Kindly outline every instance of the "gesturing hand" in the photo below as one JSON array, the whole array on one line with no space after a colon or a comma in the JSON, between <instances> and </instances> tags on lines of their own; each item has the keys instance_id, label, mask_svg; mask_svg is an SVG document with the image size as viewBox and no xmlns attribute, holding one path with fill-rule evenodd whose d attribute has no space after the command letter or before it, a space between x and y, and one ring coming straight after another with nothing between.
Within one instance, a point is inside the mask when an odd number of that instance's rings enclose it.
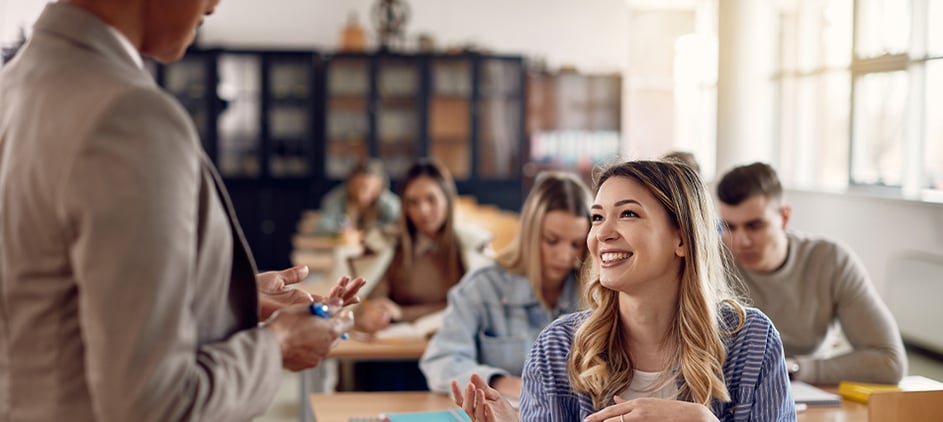
<instances>
[{"instance_id":1,"label":"gesturing hand","mask_svg":"<svg viewBox=\"0 0 943 422\"><path fill-rule=\"evenodd\" d=\"M658 420L699 421L714 421L718 420L707 407L700 404L676 400L671 400L652 398L639 398L627 401L618 396L614 397L615 403L587 417L583 422L628 422Z\"/></svg>"},{"instance_id":2,"label":"gesturing hand","mask_svg":"<svg viewBox=\"0 0 943 422\"><path fill-rule=\"evenodd\" d=\"M477 374L473 374L463 393L455 379L451 383L452 393L454 402L466 412L473 422L508 422L517 421L518 417L516 411L500 392L488 386L487 382Z\"/></svg>"},{"instance_id":3,"label":"gesturing hand","mask_svg":"<svg viewBox=\"0 0 943 422\"><path fill-rule=\"evenodd\" d=\"M347 276L341 276L326 298L318 295L313 295L314 300L318 302L323 302L342 307L358 303L360 303L360 298L356 296L359 291L366 283L364 279L359 277L352 280Z\"/></svg>"},{"instance_id":4,"label":"gesturing hand","mask_svg":"<svg viewBox=\"0 0 943 422\"><path fill-rule=\"evenodd\" d=\"M352 280L348 277L341 277L326 298L316 295L312 295L300 289L291 288L290 285L302 282L307 276L309 271L307 266L301 265L284 270L264 272L256 275L256 281L259 294L259 319L263 321L268 319L276 310L295 304L308 304L316 301L328 303L340 307L359 303L359 299L356 295L366 282L361 278Z\"/></svg>"},{"instance_id":5,"label":"gesturing hand","mask_svg":"<svg viewBox=\"0 0 943 422\"><path fill-rule=\"evenodd\" d=\"M382 297L364 301L362 305L356 309L356 326L358 330L367 333L375 333L389 327L392 321L402 316L402 310L398 305L387 298Z\"/></svg>"},{"instance_id":6,"label":"gesturing hand","mask_svg":"<svg viewBox=\"0 0 943 422\"><path fill-rule=\"evenodd\" d=\"M302 281L308 276L308 267L303 265L279 271L262 272L256 275L256 280L259 297L259 319L264 321L268 319L274 311L289 305L301 303L311 303L314 299L310 294L302 290L292 288L288 286Z\"/></svg>"},{"instance_id":7,"label":"gesturing hand","mask_svg":"<svg viewBox=\"0 0 943 422\"><path fill-rule=\"evenodd\" d=\"M292 305L276 310L268 320L264 323L264 327L270 329L277 339L282 357L283 368L296 371L317 366L321 360L327 356L341 333L331 319L321 318L311 315L307 305Z\"/></svg>"}]
</instances>

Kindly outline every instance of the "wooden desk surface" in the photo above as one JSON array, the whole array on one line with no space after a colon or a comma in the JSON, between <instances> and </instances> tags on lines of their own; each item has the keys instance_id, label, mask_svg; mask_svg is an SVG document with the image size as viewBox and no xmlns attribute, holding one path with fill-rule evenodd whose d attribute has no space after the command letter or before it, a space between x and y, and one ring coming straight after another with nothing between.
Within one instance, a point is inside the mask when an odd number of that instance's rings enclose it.
<instances>
[{"instance_id":1,"label":"wooden desk surface","mask_svg":"<svg viewBox=\"0 0 943 422\"><path fill-rule=\"evenodd\" d=\"M427 338L408 338L361 340L356 338L356 333L350 340L341 340L328 356L332 358L359 360L417 360L421 357L429 342Z\"/></svg>"},{"instance_id":2,"label":"wooden desk surface","mask_svg":"<svg viewBox=\"0 0 943 422\"><path fill-rule=\"evenodd\" d=\"M351 417L375 417L381 413L408 412L438 410L443 410L455 407L451 399L446 395L427 392L381 392L379 393L350 393L312 394L309 401L314 413L316 422L345 422Z\"/></svg>"},{"instance_id":3,"label":"wooden desk surface","mask_svg":"<svg viewBox=\"0 0 943 422\"><path fill-rule=\"evenodd\" d=\"M361 360L399 360L412 359L417 360L421 357L429 342L426 337L404 338L366 339L365 334L351 333L351 339L339 341L336 347L330 352L329 357L342 359ZM312 294L326 295L335 284L337 280L320 280L313 282L304 283L297 287Z\"/></svg>"},{"instance_id":4,"label":"wooden desk surface","mask_svg":"<svg viewBox=\"0 0 943 422\"><path fill-rule=\"evenodd\" d=\"M346 239L341 238L340 236L307 234L296 234L292 239L293 247L297 249L325 249L332 250L337 247L347 245Z\"/></svg>"},{"instance_id":5,"label":"wooden desk surface","mask_svg":"<svg viewBox=\"0 0 943 422\"><path fill-rule=\"evenodd\" d=\"M797 422L868 422L868 409L867 405L847 400L843 400L841 406L829 406L817 407L811 406L806 410L798 413Z\"/></svg>"},{"instance_id":6,"label":"wooden desk surface","mask_svg":"<svg viewBox=\"0 0 943 422\"><path fill-rule=\"evenodd\" d=\"M317 422L346 422L348 417L375 417L381 413L427 411L449 409L455 405L447 395L428 392L383 392L361 393L351 393L315 394L310 395L310 401ZM850 401L844 401L840 407L810 407L805 411L798 413L798 422L866 422L868 418L868 409L866 405Z\"/></svg>"}]
</instances>

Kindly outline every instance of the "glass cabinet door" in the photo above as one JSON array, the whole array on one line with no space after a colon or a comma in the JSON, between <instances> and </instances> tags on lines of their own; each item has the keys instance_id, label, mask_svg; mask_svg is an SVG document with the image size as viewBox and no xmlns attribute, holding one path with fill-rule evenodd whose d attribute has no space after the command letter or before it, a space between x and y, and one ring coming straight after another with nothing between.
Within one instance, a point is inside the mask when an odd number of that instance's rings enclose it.
<instances>
[{"instance_id":1,"label":"glass cabinet door","mask_svg":"<svg viewBox=\"0 0 943 422\"><path fill-rule=\"evenodd\" d=\"M208 86L207 56L203 54L188 54L177 62L163 65L163 79L162 84L166 90L176 97L192 118L201 140L206 148L208 140L210 112L208 108ZM153 73L159 73L156 66L150 68Z\"/></svg>"},{"instance_id":2,"label":"glass cabinet door","mask_svg":"<svg viewBox=\"0 0 943 422\"><path fill-rule=\"evenodd\" d=\"M479 64L478 140L477 159L478 176L483 179L510 179L520 176L523 115L523 102L521 86L523 77L522 61L493 58L484 58Z\"/></svg>"},{"instance_id":3,"label":"glass cabinet door","mask_svg":"<svg viewBox=\"0 0 943 422\"><path fill-rule=\"evenodd\" d=\"M231 53L220 54L218 62L219 83L217 89L217 93L222 102L219 115L218 164L221 174L225 177L258 177L261 173L260 127L261 69L260 57L256 55Z\"/></svg>"},{"instance_id":4,"label":"glass cabinet door","mask_svg":"<svg viewBox=\"0 0 943 422\"><path fill-rule=\"evenodd\" d=\"M333 179L344 179L356 163L368 155L370 83L370 66L368 57L335 57L328 62L327 79L326 124L326 149L324 166L327 177Z\"/></svg>"},{"instance_id":5,"label":"glass cabinet door","mask_svg":"<svg viewBox=\"0 0 943 422\"><path fill-rule=\"evenodd\" d=\"M429 155L435 158L451 171L453 177L458 180L468 179L471 175L471 144L472 62L467 58L444 58L434 58L431 64L428 126L427 131L429 143Z\"/></svg>"},{"instance_id":6,"label":"glass cabinet door","mask_svg":"<svg viewBox=\"0 0 943 422\"><path fill-rule=\"evenodd\" d=\"M377 63L376 136L379 157L384 163L387 173L393 178L398 178L403 176L419 153L418 145L420 141L419 127L420 95L420 70L419 61L415 60L382 57Z\"/></svg>"},{"instance_id":7,"label":"glass cabinet door","mask_svg":"<svg viewBox=\"0 0 943 422\"><path fill-rule=\"evenodd\" d=\"M268 68L267 81L268 86L267 127L269 136L268 165L269 174L273 177L304 177L309 173L308 159L311 155L312 110L311 106L313 55L281 55L269 56L267 64Z\"/></svg>"}]
</instances>

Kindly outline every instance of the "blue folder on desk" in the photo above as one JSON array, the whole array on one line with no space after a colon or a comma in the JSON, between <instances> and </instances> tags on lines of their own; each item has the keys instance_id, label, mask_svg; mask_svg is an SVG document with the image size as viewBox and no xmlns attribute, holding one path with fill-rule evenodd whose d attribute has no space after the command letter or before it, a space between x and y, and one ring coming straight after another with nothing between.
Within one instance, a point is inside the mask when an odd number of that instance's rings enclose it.
<instances>
[{"instance_id":1,"label":"blue folder on desk","mask_svg":"<svg viewBox=\"0 0 943 422\"><path fill-rule=\"evenodd\" d=\"M386 415L391 422L471 422L470 418L462 409L456 408L451 410L417 412L395 413L387 413Z\"/></svg>"}]
</instances>

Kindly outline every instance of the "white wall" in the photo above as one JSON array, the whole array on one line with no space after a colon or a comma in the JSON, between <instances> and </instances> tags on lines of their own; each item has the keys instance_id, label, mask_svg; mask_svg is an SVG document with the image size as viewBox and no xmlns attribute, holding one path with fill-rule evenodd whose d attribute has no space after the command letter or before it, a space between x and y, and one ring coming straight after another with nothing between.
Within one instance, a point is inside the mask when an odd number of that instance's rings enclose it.
<instances>
[{"instance_id":1,"label":"white wall","mask_svg":"<svg viewBox=\"0 0 943 422\"><path fill-rule=\"evenodd\" d=\"M474 43L499 53L520 54L544 58L550 66L573 64L586 71L619 71L625 67L627 44L626 30L628 17L628 8L624 0L585 0L581 2L566 0L407 0L412 12L406 27L408 37L414 39L421 32L432 34L440 47ZM273 0L262 5L258 0L223 0L216 14L205 22L201 43L214 45L243 46L333 48L338 45L340 32L350 12L356 12L361 23L367 27L371 44L376 42L369 16L374 0Z\"/></svg>"},{"instance_id":2,"label":"white wall","mask_svg":"<svg viewBox=\"0 0 943 422\"><path fill-rule=\"evenodd\" d=\"M613 72L626 68L628 7L625 0L586 0L579 2L566 0L406 0L412 12L406 27L407 36L413 40L421 32L433 34L439 46L475 44L499 53L518 54L542 58L551 66L574 65L583 71ZM215 14L207 19L201 32L201 43L205 45L222 45L236 47L266 47L334 49L339 43L339 34L350 12L356 12L360 21L368 30L370 44L376 43L369 12L376 0L222 0ZM0 44L5 45L15 39L19 26L31 27L47 0L0 0Z\"/></svg>"},{"instance_id":3,"label":"white wall","mask_svg":"<svg viewBox=\"0 0 943 422\"><path fill-rule=\"evenodd\" d=\"M22 26L29 32L33 23L48 0L0 0L0 46L7 46L17 39L19 30Z\"/></svg>"},{"instance_id":4,"label":"white wall","mask_svg":"<svg viewBox=\"0 0 943 422\"><path fill-rule=\"evenodd\" d=\"M788 190L785 198L793 206L791 227L804 232L829 236L847 243L860 257L879 291L883 294L894 287L893 275L889 274L888 265L895 256L911 251L919 251L943 255L943 204L879 198L860 195L813 192ZM938 275L943 282L943 273Z\"/></svg>"},{"instance_id":5,"label":"white wall","mask_svg":"<svg viewBox=\"0 0 943 422\"><path fill-rule=\"evenodd\" d=\"M828 236L846 243L854 250L865 266L879 292L895 316L902 332L908 341L917 341L924 347L943 353L943 331L931 321L939 321L943 313L939 306L943 281L939 263L943 253L943 204L879 198L850 194L839 194L788 190L785 198L793 207L791 227L804 232ZM936 256L930 261L938 263L930 266L924 260L917 265L908 257L922 256L925 252ZM919 311L910 310L914 306L923 306Z\"/></svg>"}]
</instances>

